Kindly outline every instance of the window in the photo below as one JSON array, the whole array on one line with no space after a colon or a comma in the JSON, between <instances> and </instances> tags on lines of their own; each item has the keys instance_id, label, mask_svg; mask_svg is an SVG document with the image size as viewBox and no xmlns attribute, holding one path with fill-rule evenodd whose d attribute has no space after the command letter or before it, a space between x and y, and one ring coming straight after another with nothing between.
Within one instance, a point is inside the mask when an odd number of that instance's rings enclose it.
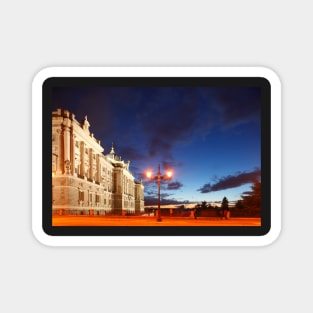
<instances>
[{"instance_id":1,"label":"window","mask_svg":"<svg viewBox=\"0 0 313 313\"><path fill-rule=\"evenodd\" d=\"M79 201L84 201L84 191L80 190L79 191Z\"/></svg>"}]
</instances>

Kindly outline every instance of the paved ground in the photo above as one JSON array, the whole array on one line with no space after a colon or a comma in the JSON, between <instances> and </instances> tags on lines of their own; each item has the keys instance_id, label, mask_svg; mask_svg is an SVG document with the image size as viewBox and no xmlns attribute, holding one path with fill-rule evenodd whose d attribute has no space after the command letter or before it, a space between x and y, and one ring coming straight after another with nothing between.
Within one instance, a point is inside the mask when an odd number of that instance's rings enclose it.
<instances>
[{"instance_id":1,"label":"paved ground","mask_svg":"<svg viewBox=\"0 0 313 313\"><path fill-rule=\"evenodd\" d=\"M54 215L52 221L52 226L261 226L261 218L231 218L227 220L215 218L199 218L195 219L187 217L183 218L177 217L162 217L162 221L158 222L155 217L136 217L132 216L126 217L98 216L64 216Z\"/></svg>"}]
</instances>

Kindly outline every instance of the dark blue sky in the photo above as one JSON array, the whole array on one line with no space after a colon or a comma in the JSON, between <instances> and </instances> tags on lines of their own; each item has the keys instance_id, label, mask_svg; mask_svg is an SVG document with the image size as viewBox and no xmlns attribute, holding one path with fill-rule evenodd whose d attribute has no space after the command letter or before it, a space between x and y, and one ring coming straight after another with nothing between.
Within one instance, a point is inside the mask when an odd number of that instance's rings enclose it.
<instances>
[{"instance_id":1,"label":"dark blue sky","mask_svg":"<svg viewBox=\"0 0 313 313\"><path fill-rule=\"evenodd\" d=\"M140 179L148 168L157 171L158 164L161 164L161 173L170 166L173 170L174 174L172 181L162 184L162 199L181 201L187 200L191 202L206 201L220 201L225 196L230 200L238 200L243 192L250 190L251 182L260 176L261 156L260 108L261 104L260 88L256 87L88 87L84 88L68 87L60 87L53 90L53 110L60 108L69 110L76 115L76 119L81 122L86 114L91 125L90 130L101 143L105 153L109 153L113 141L116 153L126 161L131 160L130 169L136 179ZM146 199L156 198L157 185L144 179Z\"/></svg>"}]
</instances>

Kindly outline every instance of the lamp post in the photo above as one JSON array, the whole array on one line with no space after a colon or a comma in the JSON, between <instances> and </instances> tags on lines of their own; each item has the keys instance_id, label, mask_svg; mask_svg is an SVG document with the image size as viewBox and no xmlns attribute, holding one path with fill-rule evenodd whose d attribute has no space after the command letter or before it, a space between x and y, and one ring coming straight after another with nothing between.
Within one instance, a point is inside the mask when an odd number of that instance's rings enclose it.
<instances>
[{"instance_id":1,"label":"lamp post","mask_svg":"<svg viewBox=\"0 0 313 313\"><path fill-rule=\"evenodd\" d=\"M148 170L146 174L149 179L153 179L157 180L158 186L158 200L157 217L157 221L160 222L162 221L161 215L160 200L160 193L161 179L165 179L167 180L171 179L172 175L172 171L170 170L169 169L166 173L166 175L161 175L160 169L160 165L158 165L158 171L156 176L152 177L152 172Z\"/></svg>"}]
</instances>

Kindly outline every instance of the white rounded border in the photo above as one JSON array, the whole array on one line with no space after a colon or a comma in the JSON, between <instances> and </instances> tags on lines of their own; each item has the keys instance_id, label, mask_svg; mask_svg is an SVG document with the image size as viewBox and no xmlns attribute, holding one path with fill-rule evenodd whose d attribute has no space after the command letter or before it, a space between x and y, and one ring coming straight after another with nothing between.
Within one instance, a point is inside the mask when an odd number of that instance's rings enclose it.
<instances>
[{"instance_id":1,"label":"white rounded border","mask_svg":"<svg viewBox=\"0 0 313 313\"><path fill-rule=\"evenodd\" d=\"M276 73L266 67L48 67L37 73L33 80L32 87L32 227L33 233L40 243L51 246L263 246L273 243L279 236L281 229L281 83ZM45 80L51 77L261 77L267 79L271 86L271 230L263 236L145 236L50 236L43 231L42 224L42 86Z\"/></svg>"}]
</instances>

